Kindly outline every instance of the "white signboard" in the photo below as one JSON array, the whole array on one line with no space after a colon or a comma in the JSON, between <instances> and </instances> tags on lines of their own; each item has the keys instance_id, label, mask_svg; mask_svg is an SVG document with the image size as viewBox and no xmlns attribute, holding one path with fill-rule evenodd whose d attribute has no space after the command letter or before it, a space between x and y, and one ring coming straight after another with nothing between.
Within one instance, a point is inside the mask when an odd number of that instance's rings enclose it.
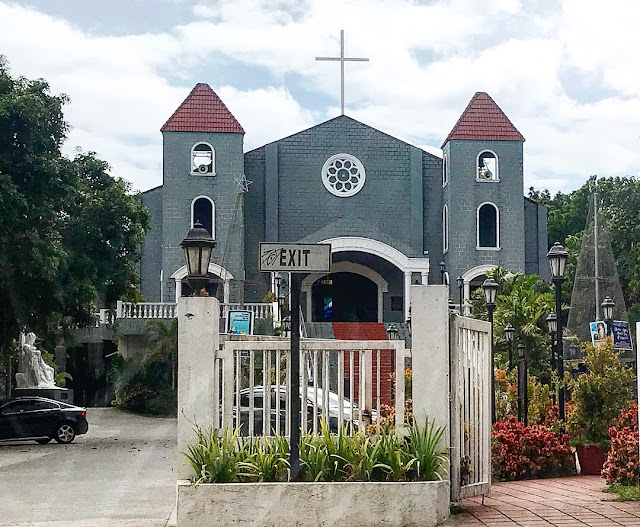
<instances>
[{"instance_id":1,"label":"white signboard","mask_svg":"<svg viewBox=\"0 0 640 527\"><path fill-rule=\"evenodd\" d=\"M283 272L302 273L329 272L331 261L331 244L298 244L276 243L264 242L260 244L260 271L264 272L285 271Z\"/></svg>"}]
</instances>

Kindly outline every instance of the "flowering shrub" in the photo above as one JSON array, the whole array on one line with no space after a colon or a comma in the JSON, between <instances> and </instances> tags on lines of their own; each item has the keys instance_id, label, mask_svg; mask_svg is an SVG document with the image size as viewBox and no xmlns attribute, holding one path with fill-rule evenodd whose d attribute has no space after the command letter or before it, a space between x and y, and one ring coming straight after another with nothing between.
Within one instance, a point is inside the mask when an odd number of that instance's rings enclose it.
<instances>
[{"instance_id":1,"label":"flowering shrub","mask_svg":"<svg viewBox=\"0 0 640 527\"><path fill-rule=\"evenodd\" d=\"M632 403L621 411L618 424L609 428L611 447L603 468L602 475L608 484L619 483L626 485L637 485L640 479L640 458L638 450L639 443L638 424L638 407L636 403Z\"/></svg>"},{"instance_id":2,"label":"flowering shrub","mask_svg":"<svg viewBox=\"0 0 640 527\"><path fill-rule=\"evenodd\" d=\"M564 434L556 434L545 427L540 425L533 425L526 427L514 418L496 422L493 427L492 454L493 476L499 480L509 480L568 475L575 473L575 467L574 458L570 448L568 435Z\"/></svg>"}]
</instances>

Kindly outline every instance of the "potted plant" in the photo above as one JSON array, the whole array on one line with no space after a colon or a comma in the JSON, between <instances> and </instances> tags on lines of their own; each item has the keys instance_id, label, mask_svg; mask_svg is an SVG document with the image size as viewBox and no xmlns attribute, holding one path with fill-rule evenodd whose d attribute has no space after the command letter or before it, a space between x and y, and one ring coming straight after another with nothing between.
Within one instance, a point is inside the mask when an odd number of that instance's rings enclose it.
<instances>
[{"instance_id":1,"label":"potted plant","mask_svg":"<svg viewBox=\"0 0 640 527\"><path fill-rule=\"evenodd\" d=\"M633 397L634 374L632 370L619 361L611 339L603 343L595 346L590 343L582 344L585 355L585 364L588 371L570 382L571 395L574 407L567 421L569 431L572 437L572 443L576 448L582 473L600 475L609 445L608 429L616 420L621 411Z\"/></svg>"}]
</instances>

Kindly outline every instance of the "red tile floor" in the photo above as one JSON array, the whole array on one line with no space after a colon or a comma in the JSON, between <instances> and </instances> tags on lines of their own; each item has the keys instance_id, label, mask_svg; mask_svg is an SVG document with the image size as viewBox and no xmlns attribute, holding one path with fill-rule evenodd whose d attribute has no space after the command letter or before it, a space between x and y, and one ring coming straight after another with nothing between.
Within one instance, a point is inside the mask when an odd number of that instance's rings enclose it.
<instances>
[{"instance_id":1,"label":"red tile floor","mask_svg":"<svg viewBox=\"0 0 640 527\"><path fill-rule=\"evenodd\" d=\"M612 502L614 495L602 493L607 484L598 476L577 476L575 477L511 482L494 484L482 503L481 497L464 500L463 507L465 512L451 516L444 525L450 527L494 526L498 527L517 526L525 527L572 526L640 526L640 502Z\"/></svg>"}]
</instances>

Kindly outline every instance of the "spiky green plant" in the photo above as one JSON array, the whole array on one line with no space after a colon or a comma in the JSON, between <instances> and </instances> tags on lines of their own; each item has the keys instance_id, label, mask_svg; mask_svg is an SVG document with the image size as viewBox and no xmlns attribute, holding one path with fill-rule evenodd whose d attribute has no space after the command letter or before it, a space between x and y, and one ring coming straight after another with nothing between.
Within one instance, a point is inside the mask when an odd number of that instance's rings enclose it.
<instances>
[{"instance_id":1,"label":"spiky green plant","mask_svg":"<svg viewBox=\"0 0 640 527\"><path fill-rule=\"evenodd\" d=\"M323 480L325 474L328 470L328 457L325 449L320 437L312 432L306 432L301 435L299 452L301 473L302 479L316 482Z\"/></svg>"},{"instance_id":2,"label":"spiky green plant","mask_svg":"<svg viewBox=\"0 0 640 527\"><path fill-rule=\"evenodd\" d=\"M424 480L442 480L442 472L446 470L447 459L445 450L441 447L441 443L444 432L444 427L436 427L435 419L431 421L426 417L425 423L422 427L415 421L408 427L409 435L408 449L411 456L416 459L415 466L417 473L417 479Z\"/></svg>"},{"instance_id":3,"label":"spiky green plant","mask_svg":"<svg viewBox=\"0 0 640 527\"><path fill-rule=\"evenodd\" d=\"M380 463L385 466L386 480L393 481L401 481L406 479L407 473L411 470L417 459L408 453L405 439L398 436L387 434L382 434L376 437L376 440L382 443L380 450Z\"/></svg>"},{"instance_id":4,"label":"spiky green plant","mask_svg":"<svg viewBox=\"0 0 640 527\"><path fill-rule=\"evenodd\" d=\"M195 430L198 437L198 443L188 446L188 452L184 453L196 474L195 483L227 483L235 480L239 471L238 463L245 460L246 450L238 441L239 427L232 431L226 428L220 438L218 431L212 428L204 431L198 426Z\"/></svg>"},{"instance_id":5,"label":"spiky green plant","mask_svg":"<svg viewBox=\"0 0 640 527\"><path fill-rule=\"evenodd\" d=\"M279 449L282 447L282 442L264 437L251 440L248 450L248 454L244 461L238 462L238 467L243 470L242 476L247 477L250 481L265 482L280 481L289 479L289 462L286 458L288 454L288 447L284 452Z\"/></svg>"}]
</instances>

